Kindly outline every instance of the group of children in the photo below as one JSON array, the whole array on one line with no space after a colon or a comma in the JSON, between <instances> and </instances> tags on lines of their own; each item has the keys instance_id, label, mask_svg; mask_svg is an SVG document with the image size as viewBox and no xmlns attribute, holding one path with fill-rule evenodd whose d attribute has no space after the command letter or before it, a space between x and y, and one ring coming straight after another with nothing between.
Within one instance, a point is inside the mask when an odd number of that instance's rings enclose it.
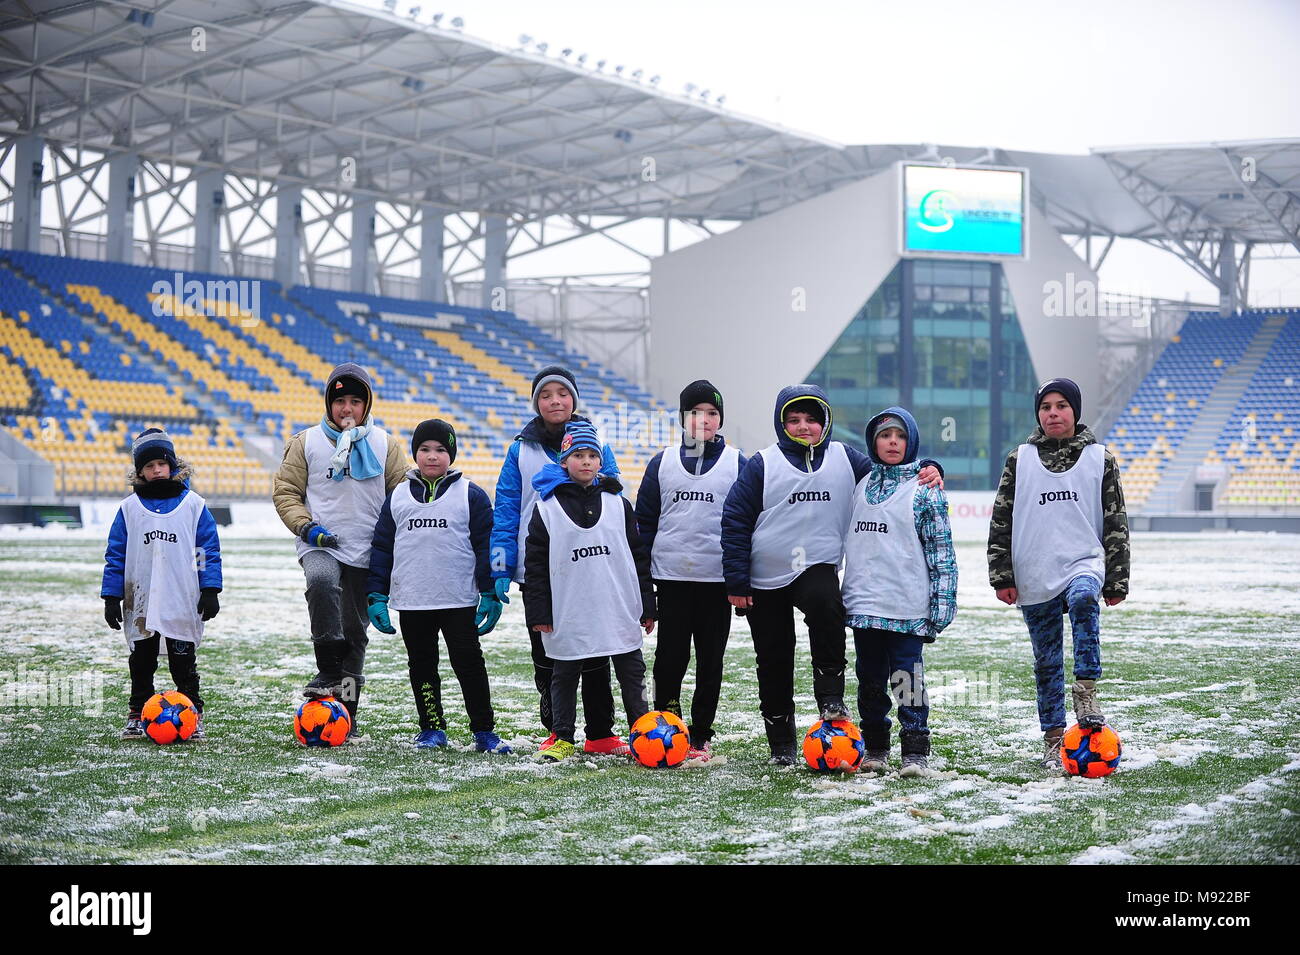
<instances>
[{"instance_id":1,"label":"group of children","mask_svg":"<svg viewBox=\"0 0 1300 955\"><path fill-rule=\"evenodd\" d=\"M892 705L897 703L903 775L924 775L931 746L922 652L956 615L957 572L940 467L920 454L920 430L907 409L890 407L869 420L864 436L867 454L833 439L833 408L822 389L804 383L781 390L774 411L775 442L747 459L722 437L723 396L709 381L692 381L680 394L681 440L650 459L634 506L623 496L617 463L590 421L575 412L580 393L573 373L554 365L533 379L533 417L508 448L493 501L452 466L459 450L452 425L438 419L422 422L411 435L410 456L372 419L373 386L363 367L345 363L329 375L321 424L293 436L275 478L274 503L284 524L296 535L317 668L303 695L341 699L357 736L368 624L394 635L390 611L397 611L419 723L418 748L448 746L438 666L440 634L463 693L476 751L507 754L512 748L496 734L488 676L479 638L496 627L513 582L519 583L543 728L542 760L561 761L576 752L577 703L581 686L586 753L627 754L628 742L616 733L610 669L618 679L628 726L648 711L642 641L659 626L653 673L653 708L683 715L682 688L694 646L697 676L689 713L690 757L709 760L732 613L748 618L756 652L759 702L773 763L796 763L795 609L808 625L816 708L822 720L850 719L845 701L846 627L853 633L865 770L884 771L889 766ZM1075 712L1082 723L1099 724L1098 593L1112 606L1127 594L1127 529L1116 463L1078 420L1082 401L1073 381L1055 378L1037 394L1039 428L1009 457L998 492L989 539L990 580L1000 600L1020 604L1032 638L1047 769L1057 769L1064 721L1062 615L1068 612L1075 636ZM164 432L150 428L134 442L133 495L124 502L111 531L102 591L109 626L127 626L132 688L125 738L143 736L140 714L164 643L175 682L202 713L193 654L222 587L216 526Z\"/></svg>"}]
</instances>

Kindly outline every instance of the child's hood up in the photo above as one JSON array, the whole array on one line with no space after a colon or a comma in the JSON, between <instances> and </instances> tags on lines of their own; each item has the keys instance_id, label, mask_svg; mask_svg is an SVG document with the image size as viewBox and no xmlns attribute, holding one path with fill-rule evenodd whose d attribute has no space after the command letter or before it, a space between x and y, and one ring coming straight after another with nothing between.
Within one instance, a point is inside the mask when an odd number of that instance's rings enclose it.
<instances>
[{"instance_id":1,"label":"child's hood up","mask_svg":"<svg viewBox=\"0 0 1300 955\"><path fill-rule=\"evenodd\" d=\"M882 419L891 416L896 417L903 421L906 429L907 445L904 456L900 464L905 465L918 461L919 443L919 430L913 415L904 408L893 406L873 416L867 424L864 432L868 456L874 465L886 466L877 454L874 441L872 436L875 428Z\"/></svg>"}]
</instances>

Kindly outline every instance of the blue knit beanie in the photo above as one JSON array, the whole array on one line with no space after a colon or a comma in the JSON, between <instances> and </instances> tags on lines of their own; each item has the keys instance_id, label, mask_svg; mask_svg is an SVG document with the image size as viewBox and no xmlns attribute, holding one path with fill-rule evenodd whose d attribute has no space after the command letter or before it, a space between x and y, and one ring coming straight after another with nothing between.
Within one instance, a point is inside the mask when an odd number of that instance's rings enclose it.
<instances>
[{"instance_id":1,"label":"blue knit beanie","mask_svg":"<svg viewBox=\"0 0 1300 955\"><path fill-rule=\"evenodd\" d=\"M178 467L173 442L166 432L158 428L148 428L135 438L132 447L132 453L135 470L138 474L146 464L153 460L166 459L174 474Z\"/></svg>"},{"instance_id":2,"label":"blue knit beanie","mask_svg":"<svg viewBox=\"0 0 1300 955\"><path fill-rule=\"evenodd\" d=\"M599 455L602 451L597 432L594 426L587 422L569 422L565 428L565 433L561 441L559 460L564 461L572 452L582 448L593 450Z\"/></svg>"}]
</instances>

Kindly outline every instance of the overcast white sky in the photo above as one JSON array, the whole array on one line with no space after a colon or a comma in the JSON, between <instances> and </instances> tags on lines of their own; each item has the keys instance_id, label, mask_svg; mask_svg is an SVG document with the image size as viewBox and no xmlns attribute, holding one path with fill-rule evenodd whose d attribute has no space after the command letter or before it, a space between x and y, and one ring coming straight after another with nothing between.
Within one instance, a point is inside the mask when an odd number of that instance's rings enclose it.
<instances>
[{"instance_id":1,"label":"overcast white sky","mask_svg":"<svg viewBox=\"0 0 1300 955\"><path fill-rule=\"evenodd\" d=\"M552 56L563 47L664 77L660 88L679 93L687 81L727 97L727 108L848 144L922 142L1080 153L1097 146L1300 137L1300 0L1090 0L1086 2L1032 2L1028 0L869 0L795 3L772 0L458 0L419 0L423 23L436 11L465 18L465 33L514 47L522 33L548 43ZM1169 255L1137 245L1113 251L1102 276L1107 286L1183 298L1214 299L1213 289ZM1300 262L1256 262L1251 276L1259 305L1300 303ZM417 2L399 0L397 13L404 16ZM382 0L359 0L380 9Z\"/></svg>"}]
</instances>

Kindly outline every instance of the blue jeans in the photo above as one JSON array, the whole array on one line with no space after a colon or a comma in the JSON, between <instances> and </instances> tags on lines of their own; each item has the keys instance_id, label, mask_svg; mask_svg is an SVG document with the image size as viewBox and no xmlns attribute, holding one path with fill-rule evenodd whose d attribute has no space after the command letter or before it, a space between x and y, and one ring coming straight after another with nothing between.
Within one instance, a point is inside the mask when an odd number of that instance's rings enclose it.
<instances>
[{"instance_id":1,"label":"blue jeans","mask_svg":"<svg viewBox=\"0 0 1300 955\"><path fill-rule=\"evenodd\" d=\"M921 636L877 629L853 629L854 636L860 727L865 744L872 749L888 748L891 723L888 714L892 704L897 701L900 728L903 733L928 736L928 696L926 690L922 657L924 640Z\"/></svg>"},{"instance_id":2,"label":"blue jeans","mask_svg":"<svg viewBox=\"0 0 1300 955\"><path fill-rule=\"evenodd\" d=\"M1092 576L1079 576L1071 580L1061 594L1042 603L1022 606L1022 612L1029 631L1034 654L1038 709L1041 729L1045 731L1066 727L1062 616L1067 613L1071 621L1075 679L1098 679L1101 675L1099 631L1100 606L1099 601L1100 583Z\"/></svg>"}]
</instances>

